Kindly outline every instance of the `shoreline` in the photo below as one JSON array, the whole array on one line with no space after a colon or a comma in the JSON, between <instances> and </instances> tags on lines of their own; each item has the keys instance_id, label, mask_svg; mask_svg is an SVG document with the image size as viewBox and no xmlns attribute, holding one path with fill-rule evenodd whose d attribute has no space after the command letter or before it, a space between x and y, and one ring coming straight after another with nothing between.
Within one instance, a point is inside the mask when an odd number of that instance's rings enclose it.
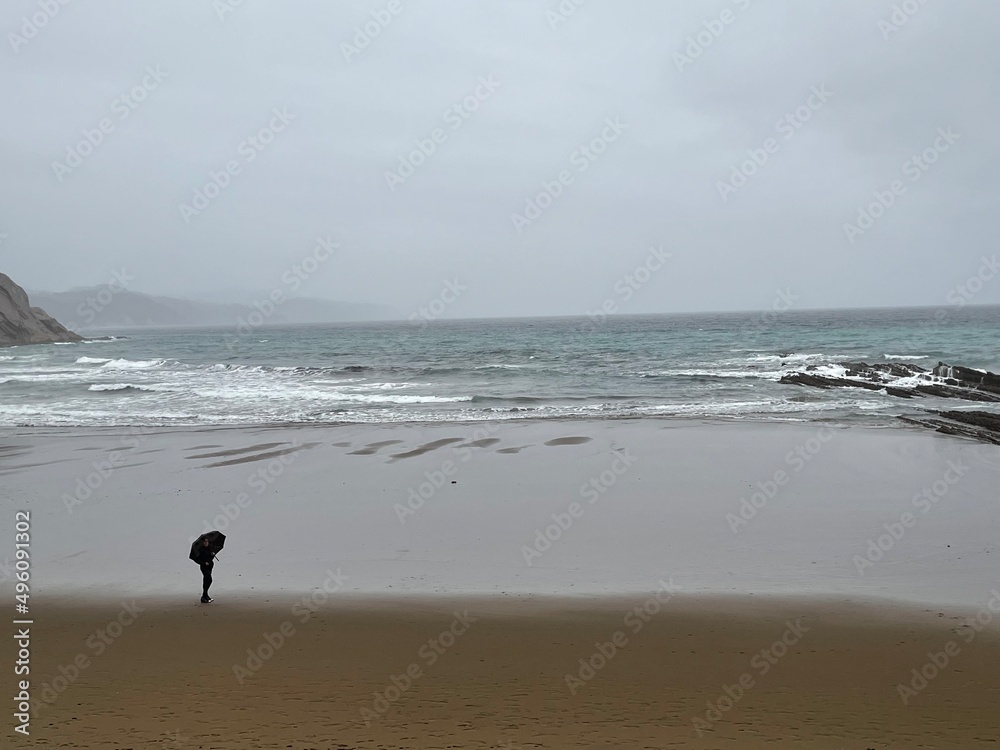
<instances>
[{"instance_id":1,"label":"shoreline","mask_svg":"<svg viewBox=\"0 0 1000 750\"><path fill-rule=\"evenodd\" d=\"M947 429L962 425L939 423L931 424L938 411L928 408L911 407L906 414L880 415L885 421L866 421L860 413L850 420L839 417L818 417L811 419L773 415L659 415L655 414L603 415L598 418L585 414L552 416L482 417L460 420L438 420L412 419L389 421L246 422L199 424L138 424L124 423L112 425L0 425L0 441L6 432L13 436L72 436L80 437L125 431L150 435L239 431L262 431L340 429L435 429L447 427L463 429L494 425L616 424L652 423L678 428L685 426L723 426L786 425L790 427L815 425L841 429L898 432L903 434L932 435L996 451L1000 462L1000 447L995 442ZM967 412L982 409L983 404L965 404Z\"/></svg>"},{"instance_id":2,"label":"shoreline","mask_svg":"<svg viewBox=\"0 0 1000 750\"><path fill-rule=\"evenodd\" d=\"M240 617L248 615L277 617L305 609L315 616L330 617L401 614L434 616L446 614L456 608L471 608L502 620L526 618L566 618L615 615L657 598L663 602L662 616L705 617L723 616L750 621L763 617L809 613L833 624L860 623L870 627L909 627L936 630L944 622L965 622L986 610L995 613L981 629L1000 635L1000 580L979 608L874 597L843 597L815 594L753 594L686 593L678 589L614 594L513 594L412 592L380 593L353 591L261 591L252 594L216 592L212 604L201 604L196 596L172 595L148 596L74 596L37 594L32 597L34 617L113 611L133 601L147 611L154 611L165 616L192 613L215 617Z\"/></svg>"},{"instance_id":3,"label":"shoreline","mask_svg":"<svg viewBox=\"0 0 1000 750\"><path fill-rule=\"evenodd\" d=\"M448 419L435 420L413 419L390 421L320 421L254 422L170 424L141 424L137 423L93 424L0 425L0 439L3 432L33 431L57 433L125 429L202 432L215 430L359 428L428 427L481 425L494 423L509 424L531 424L640 422L718 425L756 424L809 425L813 424L854 429L897 430L927 433L926 429L905 420L908 415L889 415L885 422L852 421L837 417L809 419L768 414L730 416L723 414L704 415L652 414L608 414L597 417L586 414L570 415L497 417L486 416L460 420ZM932 415L937 412L932 409L911 408L912 413ZM974 441L964 436L938 433L953 439ZM970 410L981 408L982 404L964 404Z\"/></svg>"},{"instance_id":4,"label":"shoreline","mask_svg":"<svg viewBox=\"0 0 1000 750\"><path fill-rule=\"evenodd\" d=\"M213 604L202 605L196 595L132 593L76 596L62 592L52 595L36 592L32 597L34 611L60 613L114 610L127 600L166 614L188 612L194 607L233 614L244 613L280 615L299 605L333 616L361 613L416 612L441 614L456 607L472 607L501 618L611 614L629 609L658 595L658 590L598 594L453 592L404 592L326 591L321 588L297 591L280 589L227 593L222 585L213 587ZM868 623L907 624L932 627L943 617L954 620L974 617L992 602L1000 602L1000 580L998 576L996 588L985 592L984 606L978 607L948 603L921 602L883 597L843 596L820 593L777 594L748 592L732 593L674 591L669 598L671 611L691 615L727 615L751 619L768 613L801 611L820 612L833 621L863 620ZM1000 632L999 616L990 626Z\"/></svg>"}]
</instances>

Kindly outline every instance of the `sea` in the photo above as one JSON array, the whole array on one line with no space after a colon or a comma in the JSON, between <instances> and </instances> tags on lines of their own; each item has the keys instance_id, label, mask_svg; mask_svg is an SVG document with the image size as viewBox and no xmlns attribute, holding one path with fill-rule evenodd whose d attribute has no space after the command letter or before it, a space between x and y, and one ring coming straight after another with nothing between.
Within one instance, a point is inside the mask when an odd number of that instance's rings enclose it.
<instances>
[{"instance_id":1,"label":"sea","mask_svg":"<svg viewBox=\"0 0 1000 750\"><path fill-rule=\"evenodd\" d=\"M251 328L246 322L228 328L103 330L96 339L70 344L24 346L0 349L0 426L213 425L477 421L481 420L670 418L855 423L883 426L902 424L895 418L943 408L1000 411L996 405L933 398L901 399L882 392L850 388L818 389L779 383L782 375L812 367L820 374L844 374L840 362L911 363L929 370L940 362L1000 372L1000 305L926 308L611 316L602 320L580 317L353 323Z\"/></svg>"}]
</instances>

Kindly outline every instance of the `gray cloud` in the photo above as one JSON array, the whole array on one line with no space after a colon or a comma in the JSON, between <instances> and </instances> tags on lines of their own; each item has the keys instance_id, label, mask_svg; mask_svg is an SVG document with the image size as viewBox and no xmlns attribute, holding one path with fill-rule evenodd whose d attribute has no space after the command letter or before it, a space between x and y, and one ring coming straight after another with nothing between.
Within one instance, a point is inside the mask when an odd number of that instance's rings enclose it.
<instances>
[{"instance_id":1,"label":"gray cloud","mask_svg":"<svg viewBox=\"0 0 1000 750\"><path fill-rule=\"evenodd\" d=\"M0 124L0 268L27 287L53 290L105 282L112 270L127 267L139 291L179 295L273 287L319 236L337 236L343 251L303 286L308 295L392 305L405 314L437 297L448 279L468 286L446 315L584 314L615 294L615 284L645 261L651 246L663 246L672 257L619 307L624 312L767 308L779 289L794 289L799 307L937 304L996 250L998 211L998 6L985 0L932 3L854 0L784 4L731 0L697 3L493 0L413 0L353 3L245 1L221 15L212 2L187 0L163 4L16 1L0 9L0 82L6 113ZM898 178L907 189L852 245L842 228ZM573 178L535 221L518 233L511 219L566 169ZM240 170L189 224L179 209L233 160ZM53 167L106 117L113 127L61 182ZM724 201L718 186L771 137L779 147ZM915 182L904 170L909 160L934 144L941 127L961 135ZM446 136L395 191L385 178L437 129ZM833 93L789 138L776 123L806 103L814 86ZM607 118L619 118L628 128L591 162L573 154L601 133ZM266 146L244 145L271 122L276 108L295 116ZM374 13L392 18L362 50L344 52ZM123 100L158 67L167 74L141 101ZM485 76L500 83L473 111L462 108ZM43 6L59 9L32 38L19 39ZM917 8L896 31L886 31L895 5ZM1000 302L1000 288L989 288L975 302ZM548 13L560 7L577 9L563 20Z\"/></svg>"}]
</instances>

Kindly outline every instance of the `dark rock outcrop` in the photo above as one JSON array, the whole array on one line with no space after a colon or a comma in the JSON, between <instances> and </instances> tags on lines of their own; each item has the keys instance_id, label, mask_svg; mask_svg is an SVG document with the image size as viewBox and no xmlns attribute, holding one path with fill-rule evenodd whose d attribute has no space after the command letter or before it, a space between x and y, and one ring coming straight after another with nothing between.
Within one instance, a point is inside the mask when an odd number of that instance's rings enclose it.
<instances>
[{"instance_id":1,"label":"dark rock outcrop","mask_svg":"<svg viewBox=\"0 0 1000 750\"><path fill-rule=\"evenodd\" d=\"M983 402L1000 402L1000 376L968 368L940 363L930 371L913 364L884 364L852 363L839 363L845 370L844 375L839 377L817 374L818 367L812 364L803 372L788 373L780 379L780 383L824 388L849 387L885 392L889 395L904 398L933 396ZM927 381L901 385L898 381L910 378Z\"/></svg>"},{"instance_id":2,"label":"dark rock outcrop","mask_svg":"<svg viewBox=\"0 0 1000 750\"><path fill-rule=\"evenodd\" d=\"M900 415L900 419L909 423L931 428L944 434L968 437L983 442L1000 445L1000 415L986 412L972 411L934 412L944 419L920 418Z\"/></svg>"},{"instance_id":3,"label":"dark rock outcrop","mask_svg":"<svg viewBox=\"0 0 1000 750\"><path fill-rule=\"evenodd\" d=\"M842 376L818 374L818 366L809 366L803 371L785 374L779 382L817 388L851 387L884 392L891 396L910 399L931 396L992 403L1000 403L1000 376L993 373L940 363L930 370L911 364L874 364L849 362L839 364L845 371ZM980 411L933 411L929 417L907 415L899 416L901 420L946 434L966 437L982 442L1000 445L1000 414Z\"/></svg>"},{"instance_id":4,"label":"dark rock outcrop","mask_svg":"<svg viewBox=\"0 0 1000 750\"><path fill-rule=\"evenodd\" d=\"M854 380L843 378L817 375L806 372L797 372L784 375L779 382L783 384L794 384L821 388L844 387L853 387L876 391L884 390L891 395L906 398L912 398L915 394L910 391L890 386L883 383L870 382L865 380Z\"/></svg>"},{"instance_id":5,"label":"dark rock outcrop","mask_svg":"<svg viewBox=\"0 0 1000 750\"><path fill-rule=\"evenodd\" d=\"M971 425L983 429L992 430L1000 435L1000 415L986 412L972 411L948 411L946 412L938 412L938 415L947 419Z\"/></svg>"},{"instance_id":6,"label":"dark rock outcrop","mask_svg":"<svg viewBox=\"0 0 1000 750\"><path fill-rule=\"evenodd\" d=\"M31 344L81 341L82 337L64 327L40 308L31 306L27 295L24 290L4 274L0 273L0 347Z\"/></svg>"},{"instance_id":7,"label":"dark rock outcrop","mask_svg":"<svg viewBox=\"0 0 1000 750\"><path fill-rule=\"evenodd\" d=\"M960 366L954 366L940 363L932 370L932 374L938 377L945 378L947 383L951 385L966 387L972 387L1000 395L1000 376L993 373L976 370Z\"/></svg>"}]
</instances>

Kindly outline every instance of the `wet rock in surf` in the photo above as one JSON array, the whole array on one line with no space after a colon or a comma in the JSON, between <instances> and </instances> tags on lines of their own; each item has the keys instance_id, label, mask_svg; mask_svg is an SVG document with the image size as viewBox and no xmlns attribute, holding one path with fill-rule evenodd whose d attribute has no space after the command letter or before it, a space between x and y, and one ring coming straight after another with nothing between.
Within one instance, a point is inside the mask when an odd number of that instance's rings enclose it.
<instances>
[{"instance_id":1,"label":"wet rock in surf","mask_svg":"<svg viewBox=\"0 0 1000 750\"><path fill-rule=\"evenodd\" d=\"M992 373L940 363L930 371L913 364L890 363L876 364L845 362L838 365L844 371L842 375L823 374L819 366L810 365L803 371L785 374L779 383L821 388L850 387L885 392L889 395L902 398L933 396L983 402L1000 402L1000 376Z\"/></svg>"}]
</instances>

